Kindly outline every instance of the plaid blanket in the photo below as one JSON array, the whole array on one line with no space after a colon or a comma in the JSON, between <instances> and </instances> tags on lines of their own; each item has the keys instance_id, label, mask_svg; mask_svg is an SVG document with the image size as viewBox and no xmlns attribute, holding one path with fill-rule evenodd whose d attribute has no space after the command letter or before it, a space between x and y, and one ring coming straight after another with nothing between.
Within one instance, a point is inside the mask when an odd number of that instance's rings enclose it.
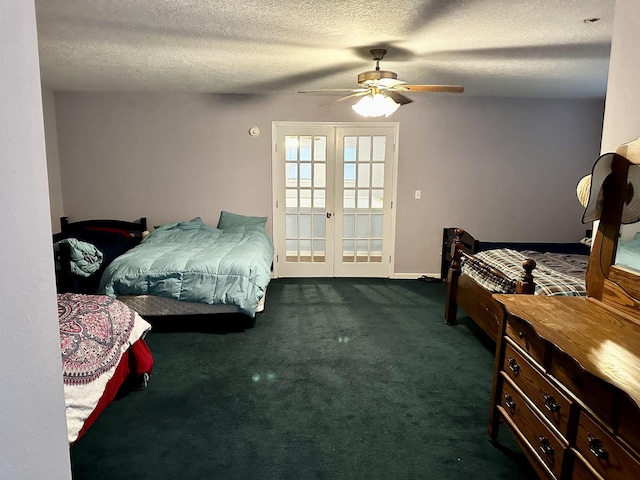
<instances>
[{"instance_id":1,"label":"plaid blanket","mask_svg":"<svg viewBox=\"0 0 640 480\"><path fill-rule=\"evenodd\" d=\"M462 260L462 273L467 275L486 289L494 293L515 293L516 284L523 274L522 262L528 258L520 252L510 249L496 249L477 253L473 256L464 256ZM537 265L533 272L536 295L563 296L586 296L586 287L584 276L580 277L559 272L541 262L541 257L536 258Z\"/></svg>"}]
</instances>

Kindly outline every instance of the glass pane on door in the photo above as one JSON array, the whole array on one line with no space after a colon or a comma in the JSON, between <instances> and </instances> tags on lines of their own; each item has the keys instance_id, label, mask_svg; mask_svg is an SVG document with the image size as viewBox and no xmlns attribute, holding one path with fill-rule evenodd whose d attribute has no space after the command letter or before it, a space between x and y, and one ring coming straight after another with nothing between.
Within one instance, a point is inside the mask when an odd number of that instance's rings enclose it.
<instances>
[{"instance_id":1,"label":"glass pane on door","mask_svg":"<svg viewBox=\"0 0 640 480\"><path fill-rule=\"evenodd\" d=\"M285 170L286 174L285 187L285 240L286 250L285 261L296 263L324 263L326 259L326 206L327 184L327 137L320 135L287 135L285 139Z\"/></svg>"},{"instance_id":2,"label":"glass pane on door","mask_svg":"<svg viewBox=\"0 0 640 480\"><path fill-rule=\"evenodd\" d=\"M342 204L343 210L341 246L342 250L342 262L347 263L377 263L382 262L383 243L384 191L386 135L344 136L343 166L343 193Z\"/></svg>"}]
</instances>

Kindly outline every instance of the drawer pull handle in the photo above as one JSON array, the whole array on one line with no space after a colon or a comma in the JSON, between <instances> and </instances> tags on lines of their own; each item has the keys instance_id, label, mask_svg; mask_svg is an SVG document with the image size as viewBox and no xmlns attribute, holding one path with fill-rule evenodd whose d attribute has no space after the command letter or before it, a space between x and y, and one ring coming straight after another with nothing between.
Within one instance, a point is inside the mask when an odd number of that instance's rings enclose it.
<instances>
[{"instance_id":1,"label":"drawer pull handle","mask_svg":"<svg viewBox=\"0 0 640 480\"><path fill-rule=\"evenodd\" d=\"M549 456L554 454L554 449L551 445L548 438L547 438L543 436L538 437L540 449L545 455Z\"/></svg>"},{"instance_id":2,"label":"drawer pull handle","mask_svg":"<svg viewBox=\"0 0 640 480\"><path fill-rule=\"evenodd\" d=\"M524 332L520 331L518 332L518 336L520 339L524 339L525 335Z\"/></svg>"},{"instance_id":3,"label":"drawer pull handle","mask_svg":"<svg viewBox=\"0 0 640 480\"><path fill-rule=\"evenodd\" d=\"M509 367L516 376L519 374L520 368L520 367L517 362L516 359L512 358L508 358L508 363Z\"/></svg>"},{"instance_id":4,"label":"drawer pull handle","mask_svg":"<svg viewBox=\"0 0 640 480\"><path fill-rule=\"evenodd\" d=\"M608 452L603 446L600 440L589 433L587 437L590 449L590 450L595 457L603 459L608 459Z\"/></svg>"},{"instance_id":5,"label":"drawer pull handle","mask_svg":"<svg viewBox=\"0 0 640 480\"><path fill-rule=\"evenodd\" d=\"M509 410L514 411L516 407L516 402L515 402L510 394L506 393L505 396L505 404Z\"/></svg>"},{"instance_id":6,"label":"drawer pull handle","mask_svg":"<svg viewBox=\"0 0 640 480\"><path fill-rule=\"evenodd\" d=\"M560 410L560 406L555 400L554 396L552 395L545 394L544 397L545 403L545 407L551 412L557 412Z\"/></svg>"}]
</instances>

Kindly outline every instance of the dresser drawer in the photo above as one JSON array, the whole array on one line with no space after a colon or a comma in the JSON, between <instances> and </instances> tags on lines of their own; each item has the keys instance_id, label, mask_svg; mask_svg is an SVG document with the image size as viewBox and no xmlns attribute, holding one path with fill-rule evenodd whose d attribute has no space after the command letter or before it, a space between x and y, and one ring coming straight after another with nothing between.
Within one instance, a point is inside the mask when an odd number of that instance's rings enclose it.
<instances>
[{"instance_id":1,"label":"dresser drawer","mask_svg":"<svg viewBox=\"0 0 640 480\"><path fill-rule=\"evenodd\" d=\"M551 384L544 374L543 374L525 359L510 343L506 342L504 362L502 367L505 375L511 379L524 393L529 399L556 428L566 438L568 434L570 416L574 407L572 400Z\"/></svg>"},{"instance_id":2,"label":"dresser drawer","mask_svg":"<svg viewBox=\"0 0 640 480\"><path fill-rule=\"evenodd\" d=\"M581 412L579 419L576 441L576 448L591 466L604 478L614 480L628 480L640 478L640 463L608 432L601 427L585 413Z\"/></svg>"},{"instance_id":3,"label":"dresser drawer","mask_svg":"<svg viewBox=\"0 0 640 480\"><path fill-rule=\"evenodd\" d=\"M591 467L588 466L585 461L578 457L575 457L574 460L571 479L574 480L602 480L602 477L593 471Z\"/></svg>"},{"instance_id":4,"label":"dresser drawer","mask_svg":"<svg viewBox=\"0 0 640 480\"><path fill-rule=\"evenodd\" d=\"M580 399L590 409L604 421L609 424L612 424L614 397L614 388L608 384L582 369L573 359L560 351L554 350L552 356L551 364L548 372L554 377L576 397Z\"/></svg>"},{"instance_id":5,"label":"dresser drawer","mask_svg":"<svg viewBox=\"0 0 640 480\"><path fill-rule=\"evenodd\" d=\"M541 365L544 365L544 358L546 345L543 339L538 336L533 328L529 324L518 318L508 314L506 322L506 335L510 338L537 362Z\"/></svg>"},{"instance_id":6,"label":"dresser drawer","mask_svg":"<svg viewBox=\"0 0 640 480\"><path fill-rule=\"evenodd\" d=\"M500 397L501 401L499 408L505 418L511 419L522 435L525 442L529 444L537 459L551 471L556 478L561 478L562 466L567 448L566 444L553 433L550 428L535 413L529 406L517 390L505 379Z\"/></svg>"},{"instance_id":7,"label":"dresser drawer","mask_svg":"<svg viewBox=\"0 0 640 480\"><path fill-rule=\"evenodd\" d=\"M631 448L635 449L636 454L640 456L640 409L633 400L620 391L619 408L619 423L617 431L617 434L627 442Z\"/></svg>"}]
</instances>

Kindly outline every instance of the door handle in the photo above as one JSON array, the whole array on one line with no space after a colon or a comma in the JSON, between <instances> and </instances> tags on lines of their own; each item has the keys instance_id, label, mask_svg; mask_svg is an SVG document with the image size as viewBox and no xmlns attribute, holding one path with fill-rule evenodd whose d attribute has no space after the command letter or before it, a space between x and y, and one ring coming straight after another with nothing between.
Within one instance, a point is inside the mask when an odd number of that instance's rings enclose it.
<instances>
[{"instance_id":1,"label":"door handle","mask_svg":"<svg viewBox=\"0 0 640 480\"><path fill-rule=\"evenodd\" d=\"M332 214L331 212L327 212L326 215L327 219L331 218Z\"/></svg>"}]
</instances>

